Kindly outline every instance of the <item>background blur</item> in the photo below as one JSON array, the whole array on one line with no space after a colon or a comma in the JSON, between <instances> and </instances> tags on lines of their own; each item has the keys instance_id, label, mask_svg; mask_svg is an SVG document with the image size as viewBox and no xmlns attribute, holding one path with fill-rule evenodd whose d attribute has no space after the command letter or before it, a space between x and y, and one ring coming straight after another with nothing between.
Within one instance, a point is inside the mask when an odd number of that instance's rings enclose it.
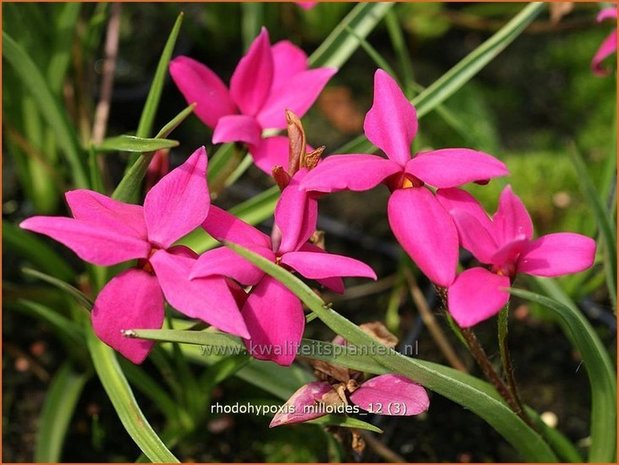
<instances>
[{"instance_id":1,"label":"background blur","mask_svg":"<svg viewBox=\"0 0 619 465\"><path fill-rule=\"evenodd\" d=\"M508 181L530 210L538 234L566 230L592 235L596 230L591 211L580 190L579 176L568 153L577 145L596 184L610 202L615 198L616 113L615 73L602 79L591 74L590 59L613 26L595 23L598 4L580 3L556 24L544 12L531 27L444 105L453 118L449 123L435 111L421 119L415 149L469 146L493 154L507 164L513 176L473 189L492 213L501 188ZM67 311L67 297L39 281L23 276L20 267L34 265L30 245L21 240L13 225L33 214L67 214L62 194L67 187L67 166L58 155L57 137L32 110L28 91L9 65L3 64L3 448L4 462L32 461L39 420L52 377L71 352L49 324L16 303L23 296L60 312ZM267 26L272 42L287 38L311 53L354 5L348 3L320 4L307 12L295 4L122 4L119 52L107 135L134 133L164 43L179 11L186 13L174 55L188 55L208 65L226 82L259 25ZM357 323L381 319L404 340L418 341L419 358L445 363L405 290L392 278L402 258L384 216L388 190L380 188L367 193L333 195L322 201L320 223L331 251L350 254L371 264L383 280L369 287L351 280L346 295L335 298L338 310ZM105 29L110 8L105 4L82 4L72 34L67 34L60 21L63 4L15 4L3 2L3 29L25 47L40 68L53 70L52 59L65 60L66 75L47 74L81 140L87 144L100 83ZM539 412L551 412L568 438L586 445L589 406L587 379L568 341L544 316L543 310L516 302L512 305L510 343L523 399ZM426 87L518 13L523 4L460 4L421 3L396 5L393 11L404 32L416 82ZM268 430L268 417L210 415L175 446L179 456L188 461L323 461L331 459L328 436L320 426L305 425ZM485 422L447 400L433 394L429 413L415 418L386 417L372 420L386 432L377 439L408 461L513 461L519 458ZM327 145L327 155L362 132L363 117L371 104L375 63L361 47L332 79L311 111L302 119L311 145ZM133 461L140 453L124 430L97 378L90 376L71 417L62 461ZM601 268L560 281L566 291L580 304L613 355L616 328ZM170 152L173 167L202 144L212 153L211 131L192 115L171 136L182 144ZM221 403L274 401L268 392L232 377L203 395ZM270 187L273 183L253 166L214 202L228 208ZM168 78L155 125L160 128L187 104ZM368 36L368 41L401 76L402 70L383 22ZM105 160L105 183L114 187L124 170L128 155L112 153ZM42 239L71 265L61 278L79 281L83 266L72 253L55 242ZM156 430L163 424L161 412L139 391L138 401ZM479 337L495 358L494 321L479 326ZM310 337L329 339L333 335L317 324L307 326ZM459 354L476 374L463 346L447 331ZM359 459L366 461L384 461L372 446ZM84 372L89 370L88 360L75 360ZM432 288L420 278L421 287L430 294ZM143 367L156 374L151 361ZM203 367L190 367L199 374Z\"/></svg>"}]
</instances>

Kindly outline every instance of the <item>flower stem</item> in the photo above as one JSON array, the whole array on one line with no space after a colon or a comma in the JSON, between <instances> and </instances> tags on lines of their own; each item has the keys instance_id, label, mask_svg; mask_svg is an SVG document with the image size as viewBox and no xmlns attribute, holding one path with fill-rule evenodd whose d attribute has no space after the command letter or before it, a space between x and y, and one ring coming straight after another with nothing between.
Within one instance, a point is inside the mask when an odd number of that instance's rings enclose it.
<instances>
[{"instance_id":1,"label":"flower stem","mask_svg":"<svg viewBox=\"0 0 619 465\"><path fill-rule=\"evenodd\" d=\"M513 366L507 340L508 328L508 304L507 306L500 311L498 318L498 340L500 355L508 387L517 404L519 414L529 425L533 425L524 408L518 392L517 385L515 379Z\"/></svg>"},{"instance_id":2,"label":"flower stem","mask_svg":"<svg viewBox=\"0 0 619 465\"><path fill-rule=\"evenodd\" d=\"M469 351L482 371L487 380L491 382L508 405L526 424L533 428L534 426L529 418L526 414L520 402L509 387L505 383L494 368L485 351L472 330L469 328L462 328L455 324L454 329L461 335L465 342ZM448 314L447 290L438 286L436 290L443 304L444 311ZM503 348L501 348L501 356L503 357Z\"/></svg>"}]
</instances>

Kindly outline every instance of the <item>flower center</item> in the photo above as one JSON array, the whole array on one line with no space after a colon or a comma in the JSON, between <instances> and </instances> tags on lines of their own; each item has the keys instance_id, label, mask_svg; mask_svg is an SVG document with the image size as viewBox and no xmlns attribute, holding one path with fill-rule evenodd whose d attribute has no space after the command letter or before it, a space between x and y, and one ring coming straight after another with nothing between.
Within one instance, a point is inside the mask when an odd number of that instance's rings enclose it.
<instances>
[{"instance_id":1,"label":"flower center","mask_svg":"<svg viewBox=\"0 0 619 465\"><path fill-rule=\"evenodd\" d=\"M141 269L149 273L154 275L154 270L149 260L159 248L153 245L152 246L147 258L144 258L138 259L137 264L137 268Z\"/></svg>"}]
</instances>

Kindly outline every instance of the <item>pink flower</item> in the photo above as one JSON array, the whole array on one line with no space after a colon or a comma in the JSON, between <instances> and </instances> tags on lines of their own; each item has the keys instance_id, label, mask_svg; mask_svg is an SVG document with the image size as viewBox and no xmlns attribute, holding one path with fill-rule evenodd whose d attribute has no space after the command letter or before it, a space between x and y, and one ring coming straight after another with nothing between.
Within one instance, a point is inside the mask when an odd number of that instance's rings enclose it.
<instances>
[{"instance_id":1,"label":"pink flower","mask_svg":"<svg viewBox=\"0 0 619 465\"><path fill-rule=\"evenodd\" d=\"M458 189L440 189L436 195L454 218L463 247L471 252L478 261L489 266L471 268L459 274L448 290L448 305L450 313L461 327L470 327L497 314L507 303L510 295L505 289L510 287L518 272L543 277L553 277L582 271L593 265L596 245L593 239L574 233L552 233L533 240L533 225L524 205L508 185L501 194L497 211L491 219L479 204L470 194Z\"/></svg>"},{"instance_id":2,"label":"pink flower","mask_svg":"<svg viewBox=\"0 0 619 465\"><path fill-rule=\"evenodd\" d=\"M463 148L445 149L421 153L411 158L411 144L417 132L417 119L415 109L406 98L394 80L380 68L375 74L373 106L366 115L364 126L365 136L387 154L387 159L376 155L360 154L331 156L323 160L320 165L309 173L301 183L301 188L309 191L332 192L343 190L365 191L385 182L392 192L388 205L388 216L391 228L397 239L406 251L428 277L438 285L447 287L454 279L458 256L458 240L457 231L448 213L435 198L428 185L440 188L454 187L470 182L483 181L508 174L508 170L503 163L485 153Z\"/></svg>"},{"instance_id":3,"label":"pink flower","mask_svg":"<svg viewBox=\"0 0 619 465\"><path fill-rule=\"evenodd\" d=\"M617 51L617 29L615 28L607 38L602 43L593 58L591 64L592 70L596 75L601 76L607 75L609 71L602 68L601 64L603 60L612 54ZM606 19L615 19L616 23L617 13L617 8L612 7L601 10L597 17L597 21L600 22Z\"/></svg>"},{"instance_id":4,"label":"pink flower","mask_svg":"<svg viewBox=\"0 0 619 465\"><path fill-rule=\"evenodd\" d=\"M429 398L424 388L401 375L386 374L372 378L353 390L349 397L350 402L369 412L385 415L404 416L417 415L429 409ZM328 408L347 405L348 399L339 396L330 383L323 381L317 381L305 385L297 390L274 417L270 423L270 427L303 422L323 416L329 413Z\"/></svg>"},{"instance_id":5,"label":"pink flower","mask_svg":"<svg viewBox=\"0 0 619 465\"><path fill-rule=\"evenodd\" d=\"M186 162L162 178L146 195L144 206L126 204L90 190L74 190L66 193L66 199L74 218L34 216L20 223L22 228L44 234L60 242L74 251L83 260L100 266L109 266L137 259L137 265L122 272L111 280L98 295L91 314L94 330L98 337L133 362L140 363L145 360L154 342L125 338L121 330L135 328L160 329L164 318L164 298L175 308L190 317L201 319L224 331L243 337L250 337L234 297L223 276L214 276L190 281L188 275L197 255L187 247L173 246L173 243L203 223L209 211L210 201L206 181L207 155L203 146L194 152Z\"/></svg>"},{"instance_id":6,"label":"pink flower","mask_svg":"<svg viewBox=\"0 0 619 465\"><path fill-rule=\"evenodd\" d=\"M304 2L295 2L298 6L305 10L309 10L315 7L319 2L315 1L308 1Z\"/></svg>"},{"instance_id":7,"label":"pink flower","mask_svg":"<svg viewBox=\"0 0 619 465\"><path fill-rule=\"evenodd\" d=\"M361 262L348 257L328 253L307 241L316 229L317 210L306 207L307 195L297 189L289 196L283 194L276 208L272 238L268 236L223 210L213 206L203 227L212 236L218 240L226 240L246 247L279 265L316 281L328 288L338 292L343 292L342 277L349 276L368 277L376 280L376 275L370 267ZM281 365L290 365L293 361L304 331L305 319L301 303L298 298L283 285L254 266L228 248L223 247L207 252L199 257L191 273L190 278L202 278L218 274L229 276L245 286L253 286L242 310L251 339L246 345L249 352L258 359L272 360Z\"/></svg>"},{"instance_id":8,"label":"pink flower","mask_svg":"<svg viewBox=\"0 0 619 465\"><path fill-rule=\"evenodd\" d=\"M173 60L170 65L171 76L188 102L197 102L195 113L206 125L214 129L213 143L242 142L248 145L256 163L261 169L270 174L272 167L287 157L287 140L282 137L262 139L262 132L266 129L282 129L286 128L285 110L289 109L301 116L308 110L331 77L336 72L335 68L308 69L307 55L289 41L280 41L271 47L267 30L264 28L251 45L247 53L239 62L231 78L229 90L214 72L204 65L188 57L181 56Z\"/></svg>"}]
</instances>

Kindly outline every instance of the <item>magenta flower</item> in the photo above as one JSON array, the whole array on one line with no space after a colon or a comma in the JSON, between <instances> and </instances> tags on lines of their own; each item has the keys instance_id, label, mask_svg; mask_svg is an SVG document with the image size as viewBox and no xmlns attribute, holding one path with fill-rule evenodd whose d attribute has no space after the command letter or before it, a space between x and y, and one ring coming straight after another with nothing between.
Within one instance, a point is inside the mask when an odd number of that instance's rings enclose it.
<instances>
[{"instance_id":1,"label":"magenta flower","mask_svg":"<svg viewBox=\"0 0 619 465\"><path fill-rule=\"evenodd\" d=\"M350 402L365 410L382 415L403 416L417 415L429 409L429 400L426 390L421 386L400 375L390 374L384 374L373 378L363 383L352 392L348 398L341 398L330 383L323 381L318 381L307 384L297 390L274 417L269 426L274 427L286 424L300 423L323 416L329 413L329 407L343 406Z\"/></svg>"},{"instance_id":2,"label":"magenta flower","mask_svg":"<svg viewBox=\"0 0 619 465\"><path fill-rule=\"evenodd\" d=\"M596 75L601 76L607 75L609 71L602 68L601 64L603 60L612 54L617 51L617 29L615 28L607 38L602 43L593 58L591 64L592 70ZM616 23L617 13L617 8L614 7L604 9L598 14L597 19L598 22L608 19L614 19Z\"/></svg>"},{"instance_id":3,"label":"magenta flower","mask_svg":"<svg viewBox=\"0 0 619 465\"><path fill-rule=\"evenodd\" d=\"M94 329L98 337L133 362L141 364L153 346L153 342L126 338L122 334L122 330L136 328L160 329L164 318L164 298L175 308L190 317L200 319L224 331L243 337L250 337L234 297L223 276L213 276L189 281L189 272L198 255L186 247L173 246L174 242L202 224L209 213L210 200L206 183L207 154L203 146L194 152L186 162L162 178L146 195L144 206L126 204L90 190L74 190L66 193L66 199L74 218L34 216L20 223L22 228L44 234L60 242L71 249L83 260L100 266L109 266L137 259L137 264L114 277L100 292L95 302L91 316Z\"/></svg>"},{"instance_id":4,"label":"magenta flower","mask_svg":"<svg viewBox=\"0 0 619 465\"><path fill-rule=\"evenodd\" d=\"M331 254L308 242L316 227L316 215L300 217L295 199L304 199L293 194L282 207L281 200L276 211L272 238L223 210L213 206L203 226L208 233L218 240L224 240L244 246L272 261L307 278L315 280L326 287L339 292L343 291L342 277L349 276L377 278L372 269L364 263L345 256ZM281 365L290 365L294 360L304 330L305 320L301 301L283 285L261 271L231 250L224 247L207 252L198 258L189 277L203 279L214 274L229 276L243 285L253 286L241 311L252 341L246 341L247 350L257 359L272 360Z\"/></svg>"},{"instance_id":5,"label":"magenta flower","mask_svg":"<svg viewBox=\"0 0 619 465\"><path fill-rule=\"evenodd\" d=\"M301 183L301 188L309 191L332 192L343 190L362 191L370 189L384 182L392 192L388 205L388 217L391 228L398 241L426 275L438 285L447 287L454 279L458 256L458 240L457 231L448 213L435 198L428 185L440 188L454 187L470 182L483 181L509 173L504 164L486 153L463 148L445 149L420 153L411 158L411 144L417 132L417 119L415 109L406 98L394 80L385 71L379 69L375 73L373 106L366 115L364 126L365 136L387 154L387 159L376 155L360 154L331 156L324 159L321 164L309 173Z\"/></svg>"},{"instance_id":6,"label":"magenta flower","mask_svg":"<svg viewBox=\"0 0 619 465\"><path fill-rule=\"evenodd\" d=\"M315 1L307 1L303 2L300 1L296 2L295 2L298 6L305 10L309 10L315 7L319 2Z\"/></svg>"},{"instance_id":7,"label":"magenta flower","mask_svg":"<svg viewBox=\"0 0 619 465\"><path fill-rule=\"evenodd\" d=\"M470 194L458 189L440 189L436 195L454 218L463 247L471 252L477 260L488 267L474 267L459 274L448 290L448 305L450 313L461 327L470 327L497 314L508 302L510 294L506 290L519 273L545 277L553 277L583 271L593 265L596 247L594 239L576 233L552 233L533 240L533 225L524 205L508 185L501 194L497 211L491 219L479 204Z\"/></svg>"},{"instance_id":8,"label":"magenta flower","mask_svg":"<svg viewBox=\"0 0 619 465\"><path fill-rule=\"evenodd\" d=\"M287 158L287 140L282 137L262 139L263 129L286 129L285 109L290 109L300 117L308 110L331 77L336 72L336 68L323 68L309 69L306 53L288 41L280 41L271 47L267 30L264 28L251 45L247 53L239 62L231 78L229 90L214 72L204 65L188 57L181 56L173 60L170 65L171 76L188 102L197 102L195 113L206 125L214 129L213 143L242 142L248 145L256 164L269 175L272 167Z\"/></svg>"}]
</instances>

